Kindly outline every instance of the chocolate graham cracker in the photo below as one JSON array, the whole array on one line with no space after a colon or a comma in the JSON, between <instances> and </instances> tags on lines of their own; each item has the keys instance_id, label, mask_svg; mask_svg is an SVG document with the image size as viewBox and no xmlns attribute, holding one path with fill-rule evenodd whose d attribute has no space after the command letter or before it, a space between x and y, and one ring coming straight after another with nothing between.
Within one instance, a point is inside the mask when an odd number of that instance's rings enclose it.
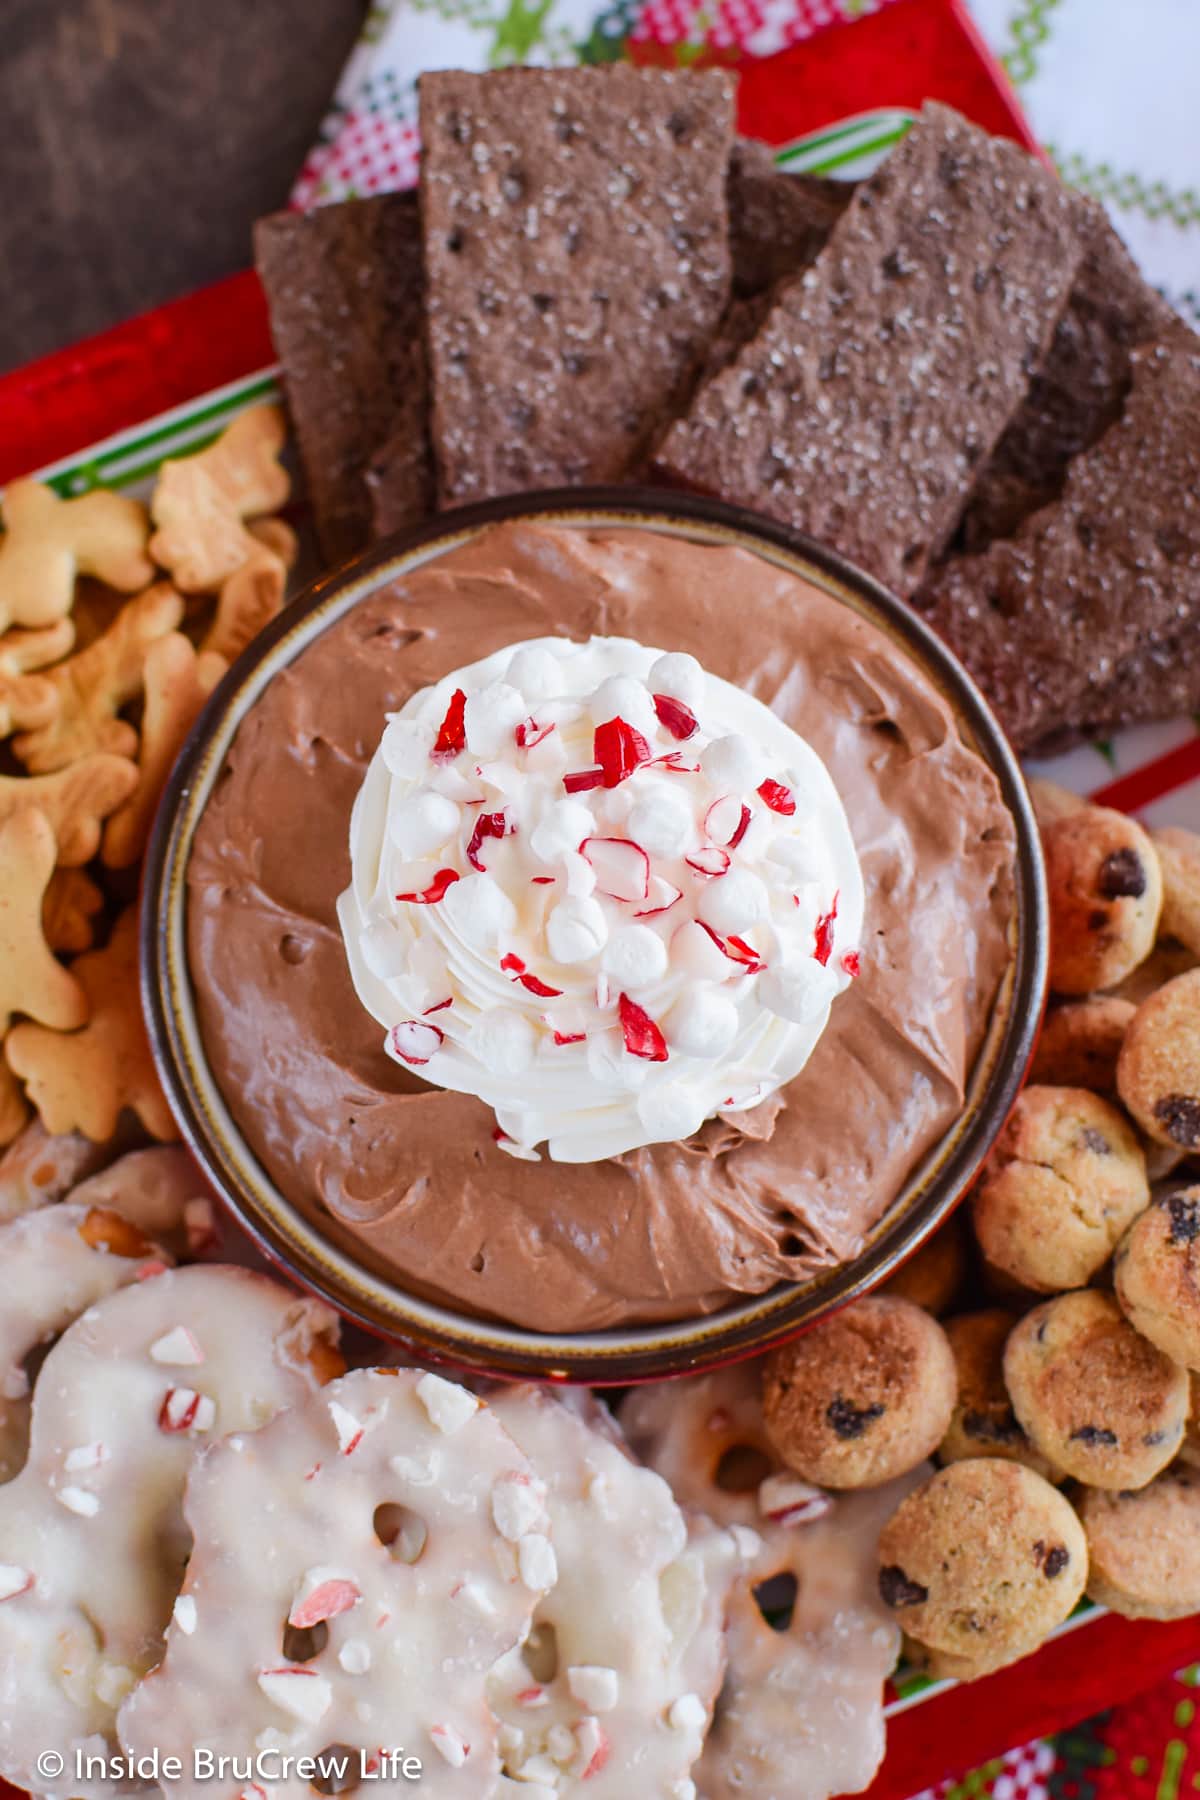
<instances>
[{"instance_id":1,"label":"chocolate graham cracker","mask_svg":"<svg viewBox=\"0 0 1200 1800\"><path fill-rule=\"evenodd\" d=\"M619 479L640 467L650 442L685 401L730 296L725 180L733 127L733 81L724 71L691 72L609 68L426 74L419 85L424 155L422 193L429 338L433 385L432 433L444 505L515 491Z\"/></svg>"},{"instance_id":2,"label":"chocolate graham cracker","mask_svg":"<svg viewBox=\"0 0 1200 1800\"><path fill-rule=\"evenodd\" d=\"M1132 352L1132 386L1120 419L1071 465L1061 499L1026 520L1013 539L996 542L982 555L951 558L935 575L918 601L929 621L947 638L990 699L1018 747L1025 748L1087 723L1108 724L1128 719L1148 707L1157 715L1173 708L1179 696L1163 693L1150 648L1162 648L1189 635L1200 619L1200 342L1181 323L1168 338Z\"/></svg>"},{"instance_id":3,"label":"chocolate graham cracker","mask_svg":"<svg viewBox=\"0 0 1200 1800\"><path fill-rule=\"evenodd\" d=\"M911 594L957 524L977 467L989 456L1041 363L1066 301L1081 254L1070 200L1051 173L1011 143L991 138L945 107L931 105L882 169L860 186L812 267L779 287L765 322L734 363L702 385L687 415L668 431L654 460L665 477L765 511L836 547L899 592Z\"/></svg>"},{"instance_id":4,"label":"chocolate graham cracker","mask_svg":"<svg viewBox=\"0 0 1200 1800\"><path fill-rule=\"evenodd\" d=\"M408 453L391 457L374 487L375 511L384 510L391 529L424 518L433 509L432 474L427 431L428 378L424 342L419 220L414 195L386 195L323 207L307 214L283 213L260 220L255 230L255 260L268 297L273 338L284 368L286 387L323 555L333 563L361 548L374 535L367 464L386 439L400 439Z\"/></svg>"},{"instance_id":5,"label":"chocolate graham cracker","mask_svg":"<svg viewBox=\"0 0 1200 1800\"><path fill-rule=\"evenodd\" d=\"M1130 350L1167 333L1178 318L1165 300L1147 283L1099 204L1078 194L1071 196L1084 253L1066 310L1060 320L1045 361L1031 383L1028 397L1003 435L969 502L963 525L963 545L968 551L980 550L997 537L1011 536L1024 518L1060 494L1071 459L1094 444L1119 415L1131 380Z\"/></svg>"},{"instance_id":6,"label":"chocolate graham cracker","mask_svg":"<svg viewBox=\"0 0 1200 1800\"><path fill-rule=\"evenodd\" d=\"M732 148L727 179L733 294L740 301L762 293L779 280L799 272L815 260L855 192L855 183L789 172L779 166L770 147L756 140L738 139Z\"/></svg>"}]
</instances>

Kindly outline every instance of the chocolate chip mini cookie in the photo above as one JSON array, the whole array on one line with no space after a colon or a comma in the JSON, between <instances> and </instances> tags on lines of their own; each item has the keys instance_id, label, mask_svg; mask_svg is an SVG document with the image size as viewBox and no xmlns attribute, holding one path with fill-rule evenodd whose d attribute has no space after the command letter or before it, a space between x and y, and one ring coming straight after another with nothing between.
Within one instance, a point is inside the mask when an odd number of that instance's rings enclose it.
<instances>
[{"instance_id":1,"label":"chocolate chip mini cookie","mask_svg":"<svg viewBox=\"0 0 1200 1800\"><path fill-rule=\"evenodd\" d=\"M1142 1003L1128 1027L1118 1062L1118 1088L1122 1100L1144 1131L1157 1142L1191 1153L1200 1150L1200 968L1175 977Z\"/></svg>"},{"instance_id":2,"label":"chocolate chip mini cookie","mask_svg":"<svg viewBox=\"0 0 1200 1800\"><path fill-rule=\"evenodd\" d=\"M1087 1592L1092 1599L1124 1616L1168 1620L1200 1612L1200 1471L1175 1466L1137 1493L1117 1493L1085 1488L1076 1500L1088 1541L1090 1564Z\"/></svg>"},{"instance_id":3,"label":"chocolate chip mini cookie","mask_svg":"<svg viewBox=\"0 0 1200 1800\"><path fill-rule=\"evenodd\" d=\"M1051 916L1050 985L1058 994L1085 995L1116 984L1149 955L1154 945L1162 902L1162 879L1156 852L1147 834L1133 819L1107 808L1089 807L1054 818L1043 830Z\"/></svg>"},{"instance_id":4,"label":"chocolate chip mini cookie","mask_svg":"<svg viewBox=\"0 0 1200 1800\"><path fill-rule=\"evenodd\" d=\"M943 1465L978 1457L991 1457L1021 1463L1050 1480L1060 1479L1047 1459L1036 1450L1017 1421L1003 1377L1003 1355L1008 1336L1017 1323L1017 1315L998 1307L949 1319L944 1326L957 1365L958 1397L950 1424L936 1455Z\"/></svg>"},{"instance_id":5,"label":"chocolate chip mini cookie","mask_svg":"<svg viewBox=\"0 0 1200 1800\"><path fill-rule=\"evenodd\" d=\"M1117 1250L1114 1271L1115 1290L1120 1305L1134 1327L1174 1361L1194 1370L1200 1368L1200 1185L1163 1195L1132 1224Z\"/></svg>"},{"instance_id":6,"label":"chocolate chip mini cookie","mask_svg":"<svg viewBox=\"0 0 1200 1800\"><path fill-rule=\"evenodd\" d=\"M885 1527L879 1543L880 1592L932 1675L970 1680L1012 1663L1032 1651L1069 1615L1083 1591L1087 1573L1087 1547L1083 1529L1069 1504L1048 1482L1028 1468L994 1459L973 1459L952 1464L907 1498Z\"/></svg>"},{"instance_id":7,"label":"chocolate chip mini cookie","mask_svg":"<svg viewBox=\"0 0 1200 1800\"><path fill-rule=\"evenodd\" d=\"M1150 1201L1144 1157L1135 1132L1116 1108L1086 1089L1036 1086L1024 1090L992 1151L972 1199L973 1222L980 1248L990 1264L1034 1292L1058 1292L1084 1285L1109 1258L1124 1231Z\"/></svg>"},{"instance_id":8,"label":"chocolate chip mini cookie","mask_svg":"<svg viewBox=\"0 0 1200 1800\"><path fill-rule=\"evenodd\" d=\"M884 1285L882 1293L907 1300L936 1316L945 1312L953 1303L963 1283L968 1267L967 1237L961 1213L956 1213L929 1238Z\"/></svg>"},{"instance_id":9,"label":"chocolate chip mini cookie","mask_svg":"<svg viewBox=\"0 0 1200 1800\"><path fill-rule=\"evenodd\" d=\"M957 1389L954 1359L944 1332L931 1316L904 1299L876 1295L856 1303L766 1359L763 1366L763 1408L768 1433L781 1459L808 1480L834 1488L872 1487L906 1472L930 1455L944 1436L954 1408Z\"/></svg>"},{"instance_id":10,"label":"chocolate chip mini cookie","mask_svg":"<svg viewBox=\"0 0 1200 1800\"><path fill-rule=\"evenodd\" d=\"M1046 1017L1030 1071L1032 1082L1057 1086L1086 1088L1104 1094L1115 1093L1117 1060L1127 1027L1136 1009L1134 1003L1116 996L1097 995L1054 1007Z\"/></svg>"},{"instance_id":11,"label":"chocolate chip mini cookie","mask_svg":"<svg viewBox=\"0 0 1200 1800\"><path fill-rule=\"evenodd\" d=\"M1164 892L1161 928L1163 934L1179 942L1195 955L1200 955L1200 835L1182 828L1168 827L1151 834L1161 865Z\"/></svg>"},{"instance_id":12,"label":"chocolate chip mini cookie","mask_svg":"<svg viewBox=\"0 0 1200 1800\"><path fill-rule=\"evenodd\" d=\"M1188 1373L1135 1331L1110 1295L1094 1290L1082 1290L1052 1299L1024 1317L1010 1335L1004 1355L1004 1377L1018 1420L1037 1448L1065 1473L1096 1488L1141 1489L1172 1460L1181 1443L1189 1408Z\"/></svg>"}]
</instances>

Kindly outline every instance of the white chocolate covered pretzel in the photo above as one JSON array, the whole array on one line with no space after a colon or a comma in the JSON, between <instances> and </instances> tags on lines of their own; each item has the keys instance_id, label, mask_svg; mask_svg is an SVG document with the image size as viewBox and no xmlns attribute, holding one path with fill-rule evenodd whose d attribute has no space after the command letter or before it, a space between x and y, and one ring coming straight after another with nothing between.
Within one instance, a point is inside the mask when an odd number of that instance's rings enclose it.
<instances>
[{"instance_id":1,"label":"white chocolate covered pretzel","mask_svg":"<svg viewBox=\"0 0 1200 1800\"><path fill-rule=\"evenodd\" d=\"M72 1201L115 1210L179 1257L198 1258L220 1249L220 1232L211 1192L187 1151L177 1145L160 1145L128 1153L81 1183L71 1194Z\"/></svg>"},{"instance_id":2,"label":"white chocolate covered pretzel","mask_svg":"<svg viewBox=\"0 0 1200 1800\"><path fill-rule=\"evenodd\" d=\"M525 1456L485 1404L450 1380L413 1370L357 1370L261 1432L227 1441L198 1463L188 1487L187 1514L196 1545L161 1667L133 1694L120 1713L120 1735L133 1753L179 1754L186 1778L165 1783L171 1800L204 1800L208 1788L190 1778L193 1745L240 1756L271 1746L314 1758L341 1746L354 1760L378 1758L371 1793L412 1794L412 1781L394 1773L390 1754L402 1749L422 1763L418 1792L448 1800L489 1800L498 1782L497 1725L485 1700L487 1670L525 1635L536 1603L556 1577L542 1488ZM267 1778L271 1800L311 1795L302 1771Z\"/></svg>"},{"instance_id":3,"label":"white chocolate covered pretzel","mask_svg":"<svg viewBox=\"0 0 1200 1800\"><path fill-rule=\"evenodd\" d=\"M52 1136L35 1116L0 1157L0 1223L61 1200L80 1182L104 1167L114 1154L112 1147L94 1143L77 1132Z\"/></svg>"},{"instance_id":4,"label":"white chocolate covered pretzel","mask_svg":"<svg viewBox=\"0 0 1200 1800\"><path fill-rule=\"evenodd\" d=\"M28 1446L31 1384L25 1365L32 1352L63 1331L88 1308L112 1292L139 1279L147 1270L160 1270L169 1257L123 1217L108 1208L63 1202L17 1218L0 1227L0 1466L0 1482L8 1482L23 1466Z\"/></svg>"},{"instance_id":5,"label":"white chocolate covered pretzel","mask_svg":"<svg viewBox=\"0 0 1200 1800\"><path fill-rule=\"evenodd\" d=\"M704 1524L690 1536L687 1523L664 1480L631 1460L611 1435L539 1389L522 1387L495 1395L492 1407L544 1478L560 1573L556 1587L538 1606L530 1639L498 1662L488 1681L489 1702L502 1723L501 1748L505 1769L522 1795L531 1781L551 1795L584 1795L600 1800L685 1800L724 1669L723 1624L726 1598L738 1557L732 1536Z\"/></svg>"},{"instance_id":6,"label":"white chocolate covered pretzel","mask_svg":"<svg viewBox=\"0 0 1200 1800\"><path fill-rule=\"evenodd\" d=\"M234 1268L199 1267L165 1272L108 1296L81 1316L50 1351L36 1382L28 1459L21 1473L0 1491L0 1773L19 1786L47 1791L35 1765L39 1753L58 1750L67 1760L61 1793L101 1800L135 1785L100 1775L80 1781L73 1770L77 1747L113 1748L116 1709L136 1680L156 1663L192 1543L181 1508L186 1477L200 1450L224 1433L250 1431L306 1396L337 1368L336 1322L327 1309L264 1278Z\"/></svg>"},{"instance_id":7,"label":"white chocolate covered pretzel","mask_svg":"<svg viewBox=\"0 0 1200 1800\"><path fill-rule=\"evenodd\" d=\"M773 1456L762 1422L757 1366L743 1365L707 1376L634 1390L622 1409L621 1421L636 1452L668 1479L681 1502L702 1509L734 1528L749 1551L748 1527L758 1534L758 1544L733 1590L729 1607L727 1676L695 1779L704 1800L823 1800L867 1787L883 1756L882 1689L896 1659L900 1639L878 1596L875 1550L881 1527L923 1471L876 1490L830 1496L784 1471Z\"/></svg>"}]
</instances>

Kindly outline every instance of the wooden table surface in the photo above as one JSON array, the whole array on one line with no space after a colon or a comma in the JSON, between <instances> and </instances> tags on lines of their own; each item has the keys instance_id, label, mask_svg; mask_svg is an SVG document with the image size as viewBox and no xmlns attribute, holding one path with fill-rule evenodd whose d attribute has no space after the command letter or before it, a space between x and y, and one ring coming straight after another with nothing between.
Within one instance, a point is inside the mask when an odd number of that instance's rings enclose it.
<instances>
[{"instance_id":1,"label":"wooden table surface","mask_svg":"<svg viewBox=\"0 0 1200 1800\"><path fill-rule=\"evenodd\" d=\"M7 369L248 264L251 220L283 204L366 12L366 0L0 0L0 369Z\"/></svg>"}]
</instances>

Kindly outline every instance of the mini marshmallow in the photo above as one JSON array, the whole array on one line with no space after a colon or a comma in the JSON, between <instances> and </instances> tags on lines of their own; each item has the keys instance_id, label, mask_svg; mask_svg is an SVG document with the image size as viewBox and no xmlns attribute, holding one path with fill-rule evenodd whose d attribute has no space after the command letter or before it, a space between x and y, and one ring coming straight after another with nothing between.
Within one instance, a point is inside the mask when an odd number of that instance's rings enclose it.
<instances>
[{"instance_id":1,"label":"mini marshmallow","mask_svg":"<svg viewBox=\"0 0 1200 1800\"><path fill-rule=\"evenodd\" d=\"M562 684L562 672L557 658L537 643L520 646L513 654L505 672L505 682L531 702L541 700L558 693Z\"/></svg>"},{"instance_id":2,"label":"mini marshmallow","mask_svg":"<svg viewBox=\"0 0 1200 1800\"><path fill-rule=\"evenodd\" d=\"M423 857L441 848L458 828L461 813L454 801L426 787L396 802L389 817L389 833L392 843L402 856L413 858Z\"/></svg>"},{"instance_id":3,"label":"mini marshmallow","mask_svg":"<svg viewBox=\"0 0 1200 1800\"><path fill-rule=\"evenodd\" d=\"M593 832L594 822L592 812L579 801L567 797L555 801L547 810L530 833L529 846L534 856L546 863L553 863L570 854L578 852L580 843Z\"/></svg>"},{"instance_id":4,"label":"mini marshmallow","mask_svg":"<svg viewBox=\"0 0 1200 1800\"><path fill-rule=\"evenodd\" d=\"M537 1050L537 1038L534 1025L529 1018L511 1008L495 1007L480 1016L471 1029L468 1038L469 1049L487 1069L495 1073L518 1073L528 1068L533 1061Z\"/></svg>"},{"instance_id":5,"label":"mini marshmallow","mask_svg":"<svg viewBox=\"0 0 1200 1800\"><path fill-rule=\"evenodd\" d=\"M547 944L553 961L567 966L584 962L600 953L608 940L608 923L602 907L594 898L569 894L551 910L546 921Z\"/></svg>"},{"instance_id":6,"label":"mini marshmallow","mask_svg":"<svg viewBox=\"0 0 1200 1800\"><path fill-rule=\"evenodd\" d=\"M769 773L765 755L748 737L735 733L715 739L702 750L699 760L704 773L718 791L729 792L744 796L756 789Z\"/></svg>"},{"instance_id":7,"label":"mini marshmallow","mask_svg":"<svg viewBox=\"0 0 1200 1800\"><path fill-rule=\"evenodd\" d=\"M704 704L707 684L704 670L696 658L687 653L669 652L659 657L652 665L646 683L653 694L665 694L685 704L694 713L698 713Z\"/></svg>"},{"instance_id":8,"label":"mini marshmallow","mask_svg":"<svg viewBox=\"0 0 1200 1800\"><path fill-rule=\"evenodd\" d=\"M620 1031L608 1029L589 1033L586 1048L586 1066L592 1079L606 1089L628 1092L637 1092L649 1081L651 1066L647 1060L629 1055Z\"/></svg>"},{"instance_id":9,"label":"mini marshmallow","mask_svg":"<svg viewBox=\"0 0 1200 1800\"><path fill-rule=\"evenodd\" d=\"M663 1022L669 1045L687 1054L706 1058L722 1055L731 1047L737 1035L739 1023L738 1009L729 998L701 987L694 987L684 992L671 1007Z\"/></svg>"},{"instance_id":10,"label":"mini marshmallow","mask_svg":"<svg viewBox=\"0 0 1200 1800\"><path fill-rule=\"evenodd\" d=\"M520 1539L517 1548L518 1567L523 1585L532 1591L547 1591L553 1588L557 1579L557 1563L554 1550L548 1538L539 1533L529 1532Z\"/></svg>"},{"instance_id":11,"label":"mini marshmallow","mask_svg":"<svg viewBox=\"0 0 1200 1800\"><path fill-rule=\"evenodd\" d=\"M721 934L741 932L768 916L770 905L768 890L760 877L750 870L734 866L726 875L710 882L702 896L698 910L701 918Z\"/></svg>"},{"instance_id":12,"label":"mini marshmallow","mask_svg":"<svg viewBox=\"0 0 1200 1800\"><path fill-rule=\"evenodd\" d=\"M704 1096L689 1083L676 1079L647 1086L638 1095L636 1105L639 1119L656 1140L682 1141L699 1130L709 1113Z\"/></svg>"},{"instance_id":13,"label":"mini marshmallow","mask_svg":"<svg viewBox=\"0 0 1200 1800\"><path fill-rule=\"evenodd\" d=\"M632 992L650 985L666 972L668 965L668 949L661 936L649 926L634 924L620 928L612 934L601 955L601 967L618 988Z\"/></svg>"},{"instance_id":14,"label":"mini marshmallow","mask_svg":"<svg viewBox=\"0 0 1200 1800\"><path fill-rule=\"evenodd\" d=\"M697 835L692 806L677 786L670 786L666 779L641 783L627 821L629 835L650 854L668 857L682 855Z\"/></svg>"},{"instance_id":15,"label":"mini marshmallow","mask_svg":"<svg viewBox=\"0 0 1200 1800\"><path fill-rule=\"evenodd\" d=\"M497 681L466 697L465 726L467 748L473 755L484 758L496 756L512 747L515 728L528 713L528 704L523 694L503 681Z\"/></svg>"},{"instance_id":16,"label":"mini marshmallow","mask_svg":"<svg viewBox=\"0 0 1200 1800\"><path fill-rule=\"evenodd\" d=\"M810 958L767 968L758 979L758 993L761 1003L778 1017L799 1024L811 1023L830 1007L838 991L837 977L832 970Z\"/></svg>"},{"instance_id":17,"label":"mini marshmallow","mask_svg":"<svg viewBox=\"0 0 1200 1800\"><path fill-rule=\"evenodd\" d=\"M428 763L435 735L435 728L414 719L395 716L390 719L384 732L380 748L383 761L393 775L412 777L423 773Z\"/></svg>"},{"instance_id":18,"label":"mini marshmallow","mask_svg":"<svg viewBox=\"0 0 1200 1800\"><path fill-rule=\"evenodd\" d=\"M485 872L477 872L463 877L448 888L441 905L455 932L473 947L496 945L501 934L513 931L517 920L516 908L510 898L493 878Z\"/></svg>"},{"instance_id":19,"label":"mini marshmallow","mask_svg":"<svg viewBox=\"0 0 1200 1800\"><path fill-rule=\"evenodd\" d=\"M588 700L588 711L597 725L619 717L649 740L659 727L650 694L644 683L631 676L616 675L608 677L600 683Z\"/></svg>"},{"instance_id":20,"label":"mini marshmallow","mask_svg":"<svg viewBox=\"0 0 1200 1800\"><path fill-rule=\"evenodd\" d=\"M593 1713L609 1712L617 1703L620 1689L619 1678L616 1670L602 1665L583 1665L567 1668L567 1685L572 1696Z\"/></svg>"}]
</instances>

